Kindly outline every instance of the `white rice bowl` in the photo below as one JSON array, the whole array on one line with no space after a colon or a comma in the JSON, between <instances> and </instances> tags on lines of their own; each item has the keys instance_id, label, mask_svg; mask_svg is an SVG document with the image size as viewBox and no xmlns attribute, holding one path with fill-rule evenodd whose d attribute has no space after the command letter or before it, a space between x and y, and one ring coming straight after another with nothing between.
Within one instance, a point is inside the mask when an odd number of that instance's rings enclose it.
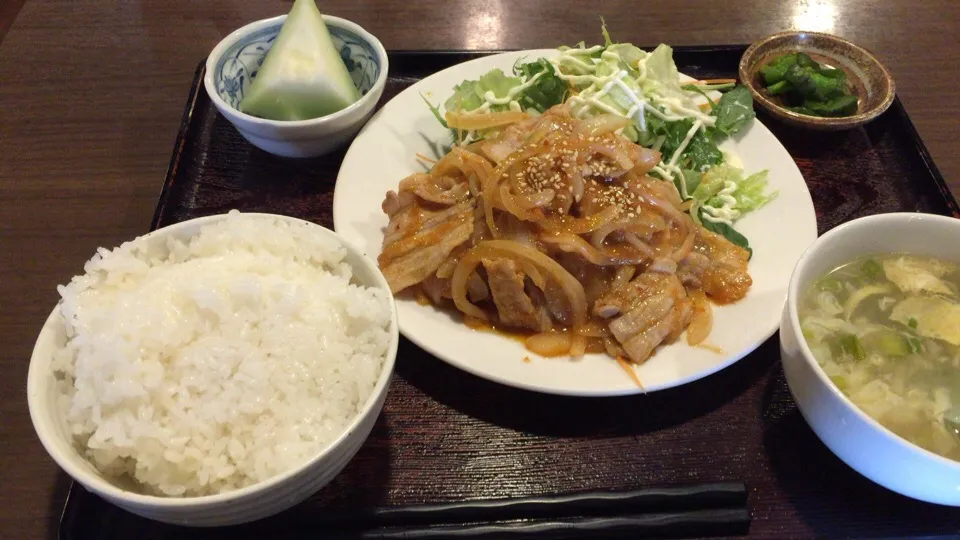
<instances>
[{"instance_id":1,"label":"white rice bowl","mask_svg":"<svg viewBox=\"0 0 960 540\"><path fill-rule=\"evenodd\" d=\"M255 218L233 212L227 218L204 226L197 235L184 242L171 237L164 248L140 238L110 251L102 249L85 265L85 274L58 288L62 299L59 309L68 341L56 350L52 363L60 392L58 403L78 449L103 475L120 485L148 495L187 497L219 494L261 482L304 464L334 442L360 413L378 382L391 342L392 311L388 290L355 285L344 247L334 239L311 233L309 224L262 216Z\"/></svg>"}]
</instances>

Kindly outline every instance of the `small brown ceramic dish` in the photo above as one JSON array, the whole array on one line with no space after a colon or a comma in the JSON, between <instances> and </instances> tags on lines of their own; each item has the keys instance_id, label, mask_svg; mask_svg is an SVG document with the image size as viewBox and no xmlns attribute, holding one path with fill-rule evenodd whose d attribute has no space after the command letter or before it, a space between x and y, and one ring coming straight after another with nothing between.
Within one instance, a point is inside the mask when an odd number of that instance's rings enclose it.
<instances>
[{"instance_id":1,"label":"small brown ceramic dish","mask_svg":"<svg viewBox=\"0 0 960 540\"><path fill-rule=\"evenodd\" d=\"M778 119L790 125L818 130L837 131L857 127L874 119L885 111L891 105L895 95L895 84L890 74L872 53L844 39L827 34L811 32L784 32L769 36L751 45L742 56L739 66L739 78L749 89L756 103ZM843 117L819 117L800 114L783 107L777 99L767 94L759 73L760 68L779 56L791 52L804 52L816 61L845 71L850 91L859 98L855 115Z\"/></svg>"}]
</instances>

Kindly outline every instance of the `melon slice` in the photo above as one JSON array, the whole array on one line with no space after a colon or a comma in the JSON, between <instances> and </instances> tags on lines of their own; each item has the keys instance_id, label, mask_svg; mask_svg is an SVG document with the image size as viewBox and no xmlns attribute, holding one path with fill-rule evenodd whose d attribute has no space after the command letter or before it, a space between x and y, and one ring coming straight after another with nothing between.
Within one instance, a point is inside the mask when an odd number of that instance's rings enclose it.
<instances>
[{"instance_id":1,"label":"melon slice","mask_svg":"<svg viewBox=\"0 0 960 540\"><path fill-rule=\"evenodd\" d=\"M267 119L285 121L312 119L332 114L357 101L361 97L344 63L334 45L326 25L313 0L296 0L278 36L267 53L263 63L240 104L241 112Z\"/></svg>"}]
</instances>

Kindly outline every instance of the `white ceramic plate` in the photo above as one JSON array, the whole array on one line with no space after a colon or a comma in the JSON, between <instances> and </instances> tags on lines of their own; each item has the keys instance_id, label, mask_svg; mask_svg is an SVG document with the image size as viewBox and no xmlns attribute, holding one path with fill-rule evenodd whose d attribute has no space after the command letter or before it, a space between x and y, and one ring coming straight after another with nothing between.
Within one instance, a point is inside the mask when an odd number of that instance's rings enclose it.
<instances>
[{"instance_id":1,"label":"white ceramic plate","mask_svg":"<svg viewBox=\"0 0 960 540\"><path fill-rule=\"evenodd\" d=\"M738 222L737 229L748 238L755 253L748 267L754 283L747 296L736 304L714 308L714 328L708 341L723 350L722 354L688 346L682 341L659 349L651 359L635 369L647 392L674 387L702 378L736 362L768 339L777 329L791 273L803 250L817 238L816 216L804 179L786 150L766 127L755 120L750 127L720 147L736 154L747 172L769 169L770 188L780 190L779 198ZM366 125L347 152L336 183L333 211L336 232L372 258L380 253L384 228L388 221L380 207L386 191L396 189L400 179L424 169L414 154L435 155L434 143L448 140L449 134L436 120L421 99L421 93L434 103L442 103L462 80L476 78L496 66L508 72L519 57L535 58L555 54L554 50L534 50L499 54L462 63L425 78L390 101ZM440 310L408 300L397 301L400 330L409 339L443 361L481 377L515 387L555 394L590 396L611 396L642 392L607 355L588 355L577 361L564 358L542 358L527 351L521 343L487 332L471 330Z\"/></svg>"}]
</instances>

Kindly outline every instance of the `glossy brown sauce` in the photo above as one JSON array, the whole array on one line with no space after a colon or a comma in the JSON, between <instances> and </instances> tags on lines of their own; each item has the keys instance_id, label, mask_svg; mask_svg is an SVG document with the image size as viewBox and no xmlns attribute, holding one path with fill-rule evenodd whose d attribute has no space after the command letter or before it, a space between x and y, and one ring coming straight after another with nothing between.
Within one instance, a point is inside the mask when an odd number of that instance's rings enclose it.
<instances>
[{"instance_id":1,"label":"glossy brown sauce","mask_svg":"<svg viewBox=\"0 0 960 540\"><path fill-rule=\"evenodd\" d=\"M527 330L521 330L513 328L505 328L499 327L492 323L469 316L463 317L463 324L475 331L490 333L513 340L526 346L526 342L529 337L541 333ZM601 339L593 338L587 337L586 353L606 353ZM554 355L550 355L546 357L568 357L570 353L561 353ZM567 331L561 328L552 330L545 333L563 333ZM530 362L529 357L525 357L524 362Z\"/></svg>"}]
</instances>

